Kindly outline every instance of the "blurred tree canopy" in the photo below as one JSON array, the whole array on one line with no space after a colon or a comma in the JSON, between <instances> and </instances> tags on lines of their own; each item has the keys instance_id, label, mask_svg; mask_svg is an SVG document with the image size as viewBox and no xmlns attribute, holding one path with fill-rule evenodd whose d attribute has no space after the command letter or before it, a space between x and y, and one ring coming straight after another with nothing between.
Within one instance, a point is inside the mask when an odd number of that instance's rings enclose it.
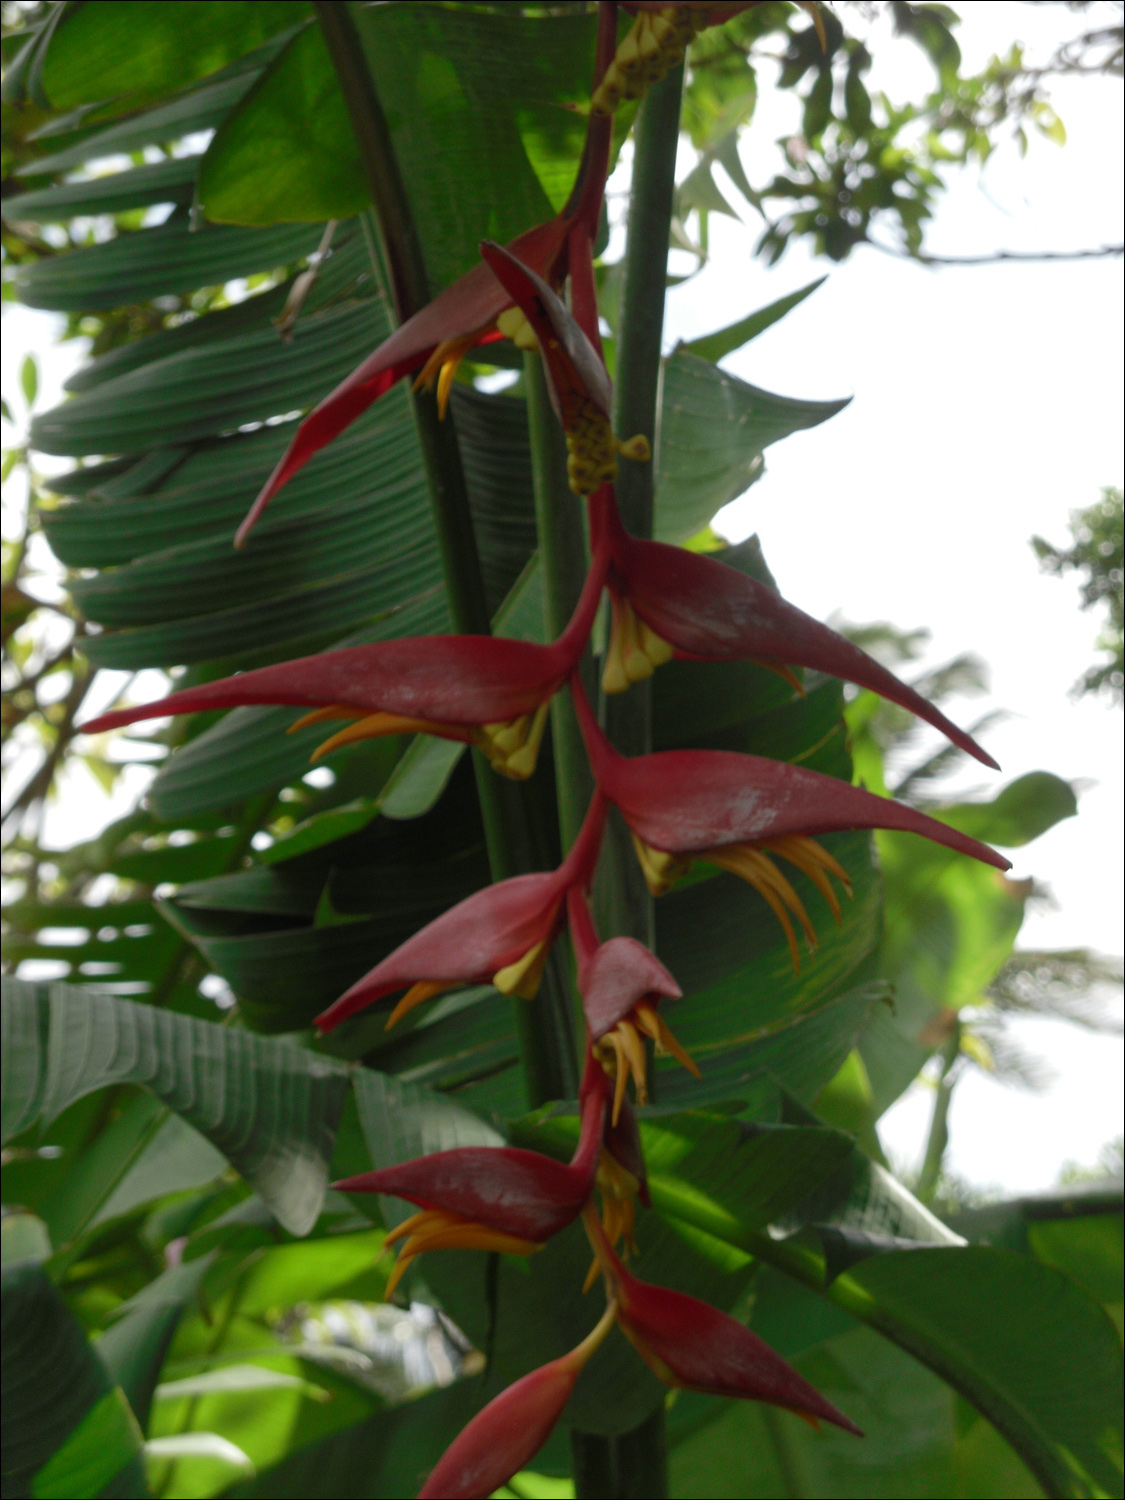
<instances>
[{"instance_id":1,"label":"blurred tree canopy","mask_svg":"<svg viewBox=\"0 0 1125 1500\"><path fill-rule=\"evenodd\" d=\"M1105 487L1099 502L1081 511L1072 512L1070 522L1072 546L1062 549L1037 536L1031 541L1043 571L1059 577L1072 572L1079 574L1082 609L1104 608L1106 618L1096 646L1110 658L1089 668L1075 685L1075 695L1102 694L1121 707L1125 682L1125 526L1123 522L1123 492L1119 488Z\"/></svg>"}]
</instances>

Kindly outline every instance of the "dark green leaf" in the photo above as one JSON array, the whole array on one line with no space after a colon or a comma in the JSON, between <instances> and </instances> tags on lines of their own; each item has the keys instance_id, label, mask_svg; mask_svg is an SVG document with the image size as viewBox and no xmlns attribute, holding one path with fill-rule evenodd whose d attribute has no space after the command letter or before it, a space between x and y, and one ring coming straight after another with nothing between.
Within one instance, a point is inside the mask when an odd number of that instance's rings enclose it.
<instances>
[{"instance_id":1,"label":"dark green leaf","mask_svg":"<svg viewBox=\"0 0 1125 1500\"><path fill-rule=\"evenodd\" d=\"M298 0L245 0L237 6L187 3L183 0L102 0L97 6L71 6L50 40L43 67L43 83L54 108L63 109L126 94L152 98L187 85L221 69L304 19L312 8Z\"/></svg>"},{"instance_id":2,"label":"dark green leaf","mask_svg":"<svg viewBox=\"0 0 1125 1500\"><path fill-rule=\"evenodd\" d=\"M229 113L209 146L200 170L199 201L202 211L214 222L265 224L296 220L319 222L349 217L368 205L369 196L342 93L319 27L311 26L299 32L244 99Z\"/></svg>"},{"instance_id":3,"label":"dark green leaf","mask_svg":"<svg viewBox=\"0 0 1125 1500\"><path fill-rule=\"evenodd\" d=\"M67 219L77 215L112 213L164 203L186 204L192 201L198 165L197 157L180 157L123 171L66 183L23 194L9 200L6 206L7 215L16 221L48 222Z\"/></svg>"},{"instance_id":4,"label":"dark green leaf","mask_svg":"<svg viewBox=\"0 0 1125 1500\"><path fill-rule=\"evenodd\" d=\"M745 491L763 472L762 452L766 446L797 431L815 426L841 411L848 400L820 402L774 396L717 369L712 363L680 348L664 362L663 409L656 474L658 538L667 541L681 541L701 530L721 507Z\"/></svg>"},{"instance_id":5,"label":"dark green leaf","mask_svg":"<svg viewBox=\"0 0 1125 1500\"><path fill-rule=\"evenodd\" d=\"M49 1122L81 1096L113 1083L140 1083L198 1128L258 1190L283 1224L300 1234L316 1220L327 1180L327 1165L347 1079L339 1066L289 1043L267 1040L244 1032L61 985L38 986L5 979L3 1008L15 1010L19 1035L35 1038L36 1061L5 1053L5 1125L13 1134L40 1117Z\"/></svg>"},{"instance_id":6,"label":"dark green leaf","mask_svg":"<svg viewBox=\"0 0 1125 1500\"><path fill-rule=\"evenodd\" d=\"M1122 1476L1121 1441L1122 1381L1121 1347L1114 1327L1096 1303L1061 1273L1021 1255L997 1248L917 1250L871 1258L844 1274L853 1308L962 1392L1009 1441L1051 1496L1103 1496L1120 1492Z\"/></svg>"},{"instance_id":7,"label":"dark green leaf","mask_svg":"<svg viewBox=\"0 0 1125 1500\"><path fill-rule=\"evenodd\" d=\"M28 306L52 310L75 311L112 308L172 293L183 293L291 264L316 250L321 231L304 226L274 229L264 233L222 226L193 233L189 225L179 220L155 228L140 230L67 255L34 260L20 271L17 281L20 298Z\"/></svg>"},{"instance_id":8,"label":"dark green leaf","mask_svg":"<svg viewBox=\"0 0 1125 1500\"><path fill-rule=\"evenodd\" d=\"M91 1496L104 1492L122 1496L147 1495L141 1458L141 1433L120 1388L114 1386L78 1322L37 1263L25 1261L3 1269L3 1395L5 1410L1 1467L5 1495L54 1497Z\"/></svg>"}]
</instances>

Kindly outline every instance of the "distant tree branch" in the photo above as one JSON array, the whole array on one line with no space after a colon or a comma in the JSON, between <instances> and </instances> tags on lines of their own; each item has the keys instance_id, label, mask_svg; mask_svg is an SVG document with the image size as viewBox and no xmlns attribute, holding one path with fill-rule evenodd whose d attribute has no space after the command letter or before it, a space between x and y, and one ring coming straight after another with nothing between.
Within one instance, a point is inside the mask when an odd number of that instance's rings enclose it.
<instances>
[{"instance_id":1,"label":"distant tree branch","mask_svg":"<svg viewBox=\"0 0 1125 1500\"><path fill-rule=\"evenodd\" d=\"M960 256L937 255L922 251L911 253L870 239L865 242L883 253L897 258L934 266L953 265L978 265L1003 262L1036 262L1069 261L1119 257L1125 254L1125 244L1114 244L1076 250L1054 251L1015 251L1003 250L976 255Z\"/></svg>"}]
</instances>

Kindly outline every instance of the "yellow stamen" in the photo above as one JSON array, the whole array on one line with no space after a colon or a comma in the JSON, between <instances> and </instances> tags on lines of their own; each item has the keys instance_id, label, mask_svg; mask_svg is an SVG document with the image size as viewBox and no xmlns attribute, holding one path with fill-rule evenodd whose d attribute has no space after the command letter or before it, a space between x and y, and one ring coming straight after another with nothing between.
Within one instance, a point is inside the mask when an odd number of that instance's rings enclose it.
<instances>
[{"instance_id":1,"label":"yellow stamen","mask_svg":"<svg viewBox=\"0 0 1125 1500\"><path fill-rule=\"evenodd\" d=\"M502 334L519 348L528 351L533 351L539 349L539 342L532 326L520 308L513 307L500 314L496 320L497 326Z\"/></svg>"},{"instance_id":2,"label":"yellow stamen","mask_svg":"<svg viewBox=\"0 0 1125 1500\"><path fill-rule=\"evenodd\" d=\"M477 330L470 334L444 341L437 345L415 378L413 389L432 389L436 379L439 416L445 418L450 390L461 360L477 343L481 330Z\"/></svg>"},{"instance_id":3,"label":"yellow stamen","mask_svg":"<svg viewBox=\"0 0 1125 1500\"><path fill-rule=\"evenodd\" d=\"M815 30L821 45L822 51L826 53L828 49L827 37L819 5L816 0L797 0L799 7L809 13L813 20Z\"/></svg>"},{"instance_id":4,"label":"yellow stamen","mask_svg":"<svg viewBox=\"0 0 1125 1500\"><path fill-rule=\"evenodd\" d=\"M611 633L603 674L603 690L610 694L624 691L632 684L649 678L656 668L672 658L675 649L639 618L628 601L615 596L613 600Z\"/></svg>"},{"instance_id":5,"label":"yellow stamen","mask_svg":"<svg viewBox=\"0 0 1125 1500\"><path fill-rule=\"evenodd\" d=\"M438 724L423 720L389 713L376 713L362 718L335 734L316 748L309 759L315 763L334 750L349 744L372 738L408 733L425 733L453 739L469 739L470 731L462 727Z\"/></svg>"},{"instance_id":6,"label":"yellow stamen","mask_svg":"<svg viewBox=\"0 0 1125 1500\"><path fill-rule=\"evenodd\" d=\"M595 115L611 115L622 99L640 99L649 85L658 81L671 69L682 61L688 45L696 33L707 24L706 12L696 13L691 6L670 5L658 12L644 11L637 16L629 32L619 45L614 56L591 100L591 113Z\"/></svg>"},{"instance_id":7,"label":"yellow stamen","mask_svg":"<svg viewBox=\"0 0 1125 1500\"><path fill-rule=\"evenodd\" d=\"M642 434L638 434L627 440L616 440L617 452L622 456L634 461L647 462L651 460L651 447L646 437Z\"/></svg>"},{"instance_id":8,"label":"yellow stamen","mask_svg":"<svg viewBox=\"0 0 1125 1500\"><path fill-rule=\"evenodd\" d=\"M808 697L804 685L787 665L773 660L752 657L748 659L755 665L773 672L784 680L802 698Z\"/></svg>"},{"instance_id":9,"label":"yellow stamen","mask_svg":"<svg viewBox=\"0 0 1125 1500\"><path fill-rule=\"evenodd\" d=\"M615 1248L623 1239L626 1253L634 1256L638 1253L635 1237L635 1200L640 1188L639 1180L618 1162L610 1153L603 1149L600 1156L596 1179L597 1186L602 1195L601 1219L607 1240ZM599 1264L596 1257L584 1281L583 1292L588 1291L596 1279Z\"/></svg>"},{"instance_id":10,"label":"yellow stamen","mask_svg":"<svg viewBox=\"0 0 1125 1500\"><path fill-rule=\"evenodd\" d=\"M654 897L665 893L690 869L691 857L678 856L650 847L634 833L631 838L649 890Z\"/></svg>"},{"instance_id":11,"label":"yellow stamen","mask_svg":"<svg viewBox=\"0 0 1125 1500\"><path fill-rule=\"evenodd\" d=\"M833 857L811 838L799 835L789 835L762 842L761 847L787 860L803 873L823 895L837 923L841 922L841 910L838 898L828 878L829 872L840 881L849 897L853 895L851 883L845 871Z\"/></svg>"},{"instance_id":12,"label":"yellow stamen","mask_svg":"<svg viewBox=\"0 0 1125 1500\"><path fill-rule=\"evenodd\" d=\"M413 1215L389 1233L383 1243L388 1246L400 1240L405 1242L388 1281L384 1296L388 1300L398 1285L409 1263L419 1255L431 1250L463 1248L527 1256L542 1248L542 1244L497 1230L445 1210L424 1210Z\"/></svg>"},{"instance_id":13,"label":"yellow stamen","mask_svg":"<svg viewBox=\"0 0 1125 1500\"><path fill-rule=\"evenodd\" d=\"M317 723L345 720L352 720L364 717L364 711L343 705L330 705L312 711L302 716L291 725L286 732L291 734Z\"/></svg>"},{"instance_id":14,"label":"yellow stamen","mask_svg":"<svg viewBox=\"0 0 1125 1500\"><path fill-rule=\"evenodd\" d=\"M763 896L784 930L795 971L800 973L800 961L796 938L788 913L796 917L813 951L817 946L816 935L806 911L796 892L767 855L753 845L744 844L706 851L701 857L747 881Z\"/></svg>"},{"instance_id":15,"label":"yellow stamen","mask_svg":"<svg viewBox=\"0 0 1125 1500\"><path fill-rule=\"evenodd\" d=\"M547 698L534 712L509 721L486 724L473 732L473 738L498 773L511 779L522 780L531 776L535 769L538 753L548 721L550 702Z\"/></svg>"},{"instance_id":16,"label":"yellow stamen","mask_svg":"<svg viewBox=\"0 0 1125 1500\"><path fill-rule=\"evenodd\" d=\"M427 981L416 982L393 1009L385 1024L385 1030L389 1031L408 1013L422 1003L454 987L451 983L443 981Z\"/></svg>"},{"instance_id":17,"label":"yellow stamen","mask_svg":"<svg viewBox=\"0 0 1125 1500\"><path fill-rule=\"evenodd\" d=\"M493 984L501 993L529 1000L535 998L552 942L547 938L529 949L520 959L498 971L493 977Z\"/></svg>"},{"instance_id":18,"label":"yellow stamen","mask_svg":"<svg viewBox=\"0 0 1125 1500\"><path fill-rule=\"evenodd\" d=\"M698 1079L702 1076L695 1062L674 1036L651 1002L642 1000L633 1008L634 1023L654 1041L656 1056L671 1056Z\"/></svg>"}]
</instances>

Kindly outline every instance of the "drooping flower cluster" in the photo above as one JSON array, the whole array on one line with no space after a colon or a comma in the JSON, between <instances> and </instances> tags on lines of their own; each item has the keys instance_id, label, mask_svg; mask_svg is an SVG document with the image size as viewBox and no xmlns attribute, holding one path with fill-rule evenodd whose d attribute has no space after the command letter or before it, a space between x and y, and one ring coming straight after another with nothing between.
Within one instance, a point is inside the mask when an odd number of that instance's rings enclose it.
<instances>
[{"instance_id":1,"label":"drooping flower cluster","mask_svg":"<svg viewBox=\"0 0 1125 1500\"><path fill-rule=\"evenodd\" d=\"M618 514L613 485L619 456L648 461L645 439L617 440L610 425L611 387L599 344L592 252L608 162L610 113L678 62L693 35L745 6L635 4L632 29L618 47L615 5L602 5L590 125L574 191L562 214L502 247L486 242L479 265L402 326L307 417L238 532L242 542L265 505L306 462L406 373L436 387L442 410L459 361L474 347L505 337L543 357L553 404L567 439L570 488L588 501L591 560L584 588L567 629L550 645L476 636L434 636L355 646L255 670L172 694L160 702L106 714L84 726L92 733L156 716L261 704L291 705L308 711L292 726L338 723L313 758L360 739L418 732L472 744L506 777L531 776L555 693L571 693L595 781L594 795L574 844L557 870L504 879L459 903L389 954L317 1019L323 1033L368 1007L387 1005L387 1029L416 1007L453 988L490 982L502 994L533 998L556 936L569 929L586 1026L578 1144L569 1163L517 1148L461 1148L372 1171L336 1184L345 1191L398 1195L418 1210L387 1237L400 1248L388 1295L420 1254L465 1247L528 1256L581 1217L606 1291L606 1311L577 1348L519 1380L479 1413L447 1451L421 1493L428 1496L487 1496L532 1458L559 1419L580 1372L616 1324L658 1376L672 1386L766 1402L859 1431L746 1327L696 1299L639 1281L618 1254L635 1252L636 1205L649 1205L641 1138L632 1101L647 1101L646 1040L699 1076L661 1011L682 995L674 977L648 948L629 937L598 938L588 898L611 805L625 821L648 887L658 897L700 860L748 881L773 911L799 968L799 933L815 948L814 924L782 865L798 870L819 890L837 920L849 875L815 837L840 830L893 829L912 832L1004 870L1009 863L991 849L914 809L798 766L744 754L691 749L624 758L603 733L576 674L601 598L608 593L612 621L603 663L603 692L622 693L669 661L752 661L775 668L801 691L792 667L812 668L867 688L918 715L986 765L996 764L971 738L864 652L754 580L711 557L629 535ZM571 311L557 295L569 277Z\"/></svg>"}]
</instances>

